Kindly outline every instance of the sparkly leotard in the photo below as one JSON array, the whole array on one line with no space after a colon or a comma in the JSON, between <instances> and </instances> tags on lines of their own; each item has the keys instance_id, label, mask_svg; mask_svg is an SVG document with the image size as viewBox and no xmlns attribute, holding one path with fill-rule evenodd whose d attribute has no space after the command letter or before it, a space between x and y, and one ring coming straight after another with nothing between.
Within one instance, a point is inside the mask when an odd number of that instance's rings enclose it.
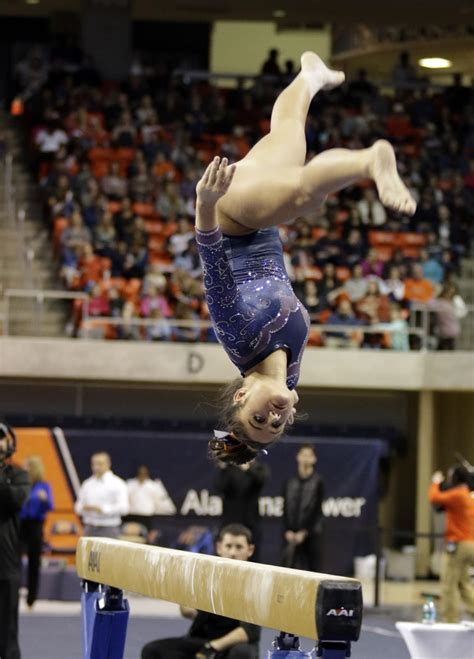
<instances>
[{"instance_id":1,"label":"sparkly leotard","mask_svg":"<svg viewBox=\"0 0 474 659\"><path fill-rule=\"evenodd\" d=\"M242 236L224 236L218 227L209 232L196 231L196 239L203 267L204 283L210 315L219 341L242 375L278 349L286 349L288 354L287 387L293 389L298 382L301 358L308 339L309 327L309 315L294 293L284 265L282 246L276 226Z\"/></svg>"}]
</instances>

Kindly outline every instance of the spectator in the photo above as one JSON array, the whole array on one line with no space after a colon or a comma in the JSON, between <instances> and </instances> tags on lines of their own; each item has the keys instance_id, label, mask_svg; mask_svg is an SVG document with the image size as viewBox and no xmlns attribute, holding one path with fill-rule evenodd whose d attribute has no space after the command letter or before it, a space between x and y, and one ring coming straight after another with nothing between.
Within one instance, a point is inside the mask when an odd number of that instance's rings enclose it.
<instances>
[{"instance_id":1,"label":"spectator","mask_svg":"<svg viewBox=\"0 0 474 659\"><path fill-rule=\"evenodd\" d=\"M470 615L474 617L474 587L471 583L469 573L474 567L474 499L468 485L468 475L464 467L456 466L448 473L447 486L442 492L440 485L445 480L442 472L438 471L433 474L432 481L429 491L430 503L442 506L446 513L445 544L441 579L442 587L441 600L442 614L446 623L459 623L459 599L462 599Z\"/></svg>"},{"instance_id":2,"label":"spectator","mask_svg":"<svg viewBox=\"0 0 474 659\"><path fill-rule=\"evenodd\" d=\"M383 295L387 295L392 300L396 302L402 301L405 297L405 285L400 276L400 272L398 266L392 266L389 268L388 277L384 280L380 280L379 285L380 291Z\"/></svg>"},{"instance_id":3,"label":"spectator","mask_svg":"<svg viewBox=\"0 0 474 659\"><path fill-rule=\"evenodd\" d=\"M155 516L159 514L166 515L174 514L177 511L174 505L160 479L152 480L150 477L149 467L142 465L138 467L135 478L127 480L127 484L129 501L129 513L126 518L127 522L131 521L143 524L149 532L153 527Z\"/></svg>"},{"instance_id":4,"label":"spectator","mask_svg":"<svg viewBox=\"0 0 474 659\"><path fill-rule=\"evenodd\" d=\"M106 195L109 200L120 201L127 195L128 189L128 185L127 181L120 173L120 164L116 161L112 161L109 166L109 173L101 179L101 190Z\"/></svg>"},{"instance_id":5,"label":"spectator","mask_svg":"<svg viewBox=\"0 0 474 659\"><path fill-rule=\"evenodd\" d=\"M377 280L371 278L368 282L365 296L357 302L356 307L358 316L369 323L388 322L390 318L390 304L388 299L385 295L381 294L379 284Z\"/></svg>"},{"instance_id":6,"label":"spectator","mask_svg":"<svg viewBox=\"0 0 474 659\"><path fill-rule=\"evenodd\" d=\"M362 222L370 227L379 227L385 224L387 217L386 211L384 207L378 199L375 190L372 188L366 188L364 191L362 200L357 203L357 209L360 215Z\"/></svg>"},{"instance_id":7,"label":"spectator","mask_svg":"<svg viewBox=\"0 0 474 659\"><path fill-rule=\"evenodd\" d=\"M415 68L410 61L410 55L408 51L404 51L400 53L399 60L392 72L392 80L395 87L402 89L411 88L416 81L418 80Z\"/></svg>"},{"instance_id":8,"label":"spectator","mask_svg":"<svg viewBox=\"0 0 474 659\"><path fill-rule=\"evenodd\" d=\"M255 541L256 548L259 549L256 539L261 539L259 504L259 497L270 476L270 470L267 465L257 460L241 465L217 463L217 472L215 480L215 490L222 497L223 503L222 522L224 526L235 523L242 524L249 528Z\"/></svg>"},{"instance_id":9,"label":"spectator","mask_svg":"<svg viewBox=\"0 0 474 659\"><path fill-rule=\"evenodd\" d=\"M390 306L390 321L386 323L382 323L377 326L382 330L389 330L388 340L387 343L390 348L397 351L407 351L410 349L409 342L408 324L406 320L403 316L403 312L398 304L392 303Z\"/></svg>"},{"instance_id":10,"label":"spectator","mask_svg":"<svg viewBox=\"0 0 474 659\"><path fill-rule=\"evenodd\" d=\"M426 250L422 250L420 254L420 263L422 267L424 277L430 281L434 284L438 284L442 282L444 273L444 269L440 261L430 256Z\"/></svg>"},{"instance_id":11,"label":"spectator","mask_svg":"<svg viewBox=\"0 0 474 659\"><path fill-rule=\"evenodd\" d=\"M283 566L314 571L321 571L323 534L323 517L322 506L324 495L324 485L322 479L315 469L317 461L317 454L313 444L303 444L296 453L297 474L287 480L284 486L284 537L285 545L284 549Z\"/></svg>"},{"instance_id":12,"label":"spectator","mask_svg":"<svg viewBox=\"0 0 474 659\"><path fill-rule=\"evenodd\" d=\"M412 276L405 281L405 297L408 301L418 303L427 303L433 298L434 290L433 284L429 280L424 277L423 269L421 265L415 263L412 267Z\"/></svg>"},{"instance_id":13,"label":"spectator","mask_svg":"<svg viewBox=\"0 0 474 659\"><path fill-rule=\"evenodd\" d=\"M356 302L363 298L366 293L368 283L366 279L364 278L361 264L355 264L352 269L352 276L344 283L344 289L348 296L351 302Z\"/></svg>"},{"instance_id":14,"label":"spectator","mask_svg":"<svg viewBox=\"0 0 474 659\"><path fill-rule=\"evenodd\" d=\"M9 464L8 459L16 451L16 438L13 429L4 423L0 423L0 658L5 659L20 659L20 650L18 642L18 615L21 568L21 553L19 531L19 513L29 494L30 488L29 476L25 470Z\"/></svg>"},{"instance_id":15,"label":"spectator","mask_svg":"<svg viewBox=\"0 0 474 659\"><path fill-rule=\"evenodd\" d=\"M350 300L343 296L338 303L336 311L329 316L326 324L352 327L347 332L336 332L332 331L326 333L325 346L332 348L338 347L347 348L359 347L363 339L363 334L358 331L354 331L353 326L362 325L360 320L356 318Z\"/></svg>"},{"instance_id":16,"label":"spectator","mask_svg":"<svg viewBox=\"0 0 474 659\"><path fill-rule=\"evenodd\" d=\"M368 253L367 258L361 263L363 276L367 277L370 275L380 278L383 276L384 267L384 263L379 257L376 248L371 248Z\"/></svg>"},{"instance_id":17,"label":"spectator","mask_svg":"<svg viewBox=\"0 0 474 659\"><path fill-rule=\"evenodd\" d=\"M281 71L280 66L278 62L279 55L279 51L276 49L271 49L268 54L267 58L262 65L261 70L261 74L264 75L278 76L281 75Z\"/></svg>"},{"instance_id":18,"label":"spectator","mask_svg":"<svg viewBox=\"0 0 474 659\"><path fill-rule=\"evenodd\" d=\"M169 638L153 641L144 646L141 653L141 659L206 659L206 657L216 659L258 659L258 647L260 636L260 628L255 625L235 620L185 607L180 607L182 616L194 620L186 636L178 638ZM231 524L223 528L217 537L216 550L219 556L230 559L247 561L254 553L254 546L250 530L239 524Z\"/></svg>"},{"instance_id":19,"label":"spectator","mask_svg":"<svg viewBox=\"0 0 474 659\"><path fill-rule=\"evenodd\" d=\"M447 283L443 287L438 297L428 302L428 308L436 313L436 331L438 338L438 350L455 350L455 343L461 332L460 320L467 315L467 309L465 303L459 294L456 287L452 284Z\"/></svg>"},{"instance_id":20,"label":"spectator","mask_svg":"<svg viewBox=\"0 0 474 659\"><path fill-rule=\"evenodd\" d=\"M27 597L27 605L31 608L36 602L40 580L40 563L43 546L43 528L46 514L54 508L52 493L49 483L44 480L44 467L40 456L30 456L27 460L27 468L32 486L31 492L20 513L21 524L20 529L20 535L22 543L26 550L28 558Z\"/></svg>"},{"instance_id":21,"label":"spectator","mask_svg":"<svg viewBox=\"0 0 474 659\"><path fill-rule=\"evenodd\" d=\"M110 456L103 451L92 454L91 461L92 476L85 480L81 485L75 506L76 513L81 516L84 524L84 536L90 536L116 538L120 535L121 517L128 514L129 508L127 487L125 482L111 471L111 463Z\"/></svg>"}]
</instances>

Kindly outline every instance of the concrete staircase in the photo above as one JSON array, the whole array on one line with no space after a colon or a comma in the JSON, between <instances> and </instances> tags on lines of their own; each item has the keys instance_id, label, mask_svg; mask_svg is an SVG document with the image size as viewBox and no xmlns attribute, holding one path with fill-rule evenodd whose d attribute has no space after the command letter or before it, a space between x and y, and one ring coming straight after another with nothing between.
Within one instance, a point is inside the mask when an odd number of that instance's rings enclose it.
<instances>
[{"instance_id":1,"label":"concrete staircase","mask_svg":"<svg viewBox=\"0 0 474 659\"><path fill-rule=\"evenodd\" d=\"M13 168L12 177L14 192L13 214L9 209L5 195L5 164L0 166L0 316L4 318L7 311L7 301L4 293L9 289L48 290L61 288L48 231L42 223L39 191L23 159L21 137L11 123L9 117L1 114L0 121L5 128L9 150L13 157ZM46 300L42 303L41 298L9 297L8 304L8 331L9 335L34 336L64 336L65 328L71 304L55 300Z\"/></svg>"}]
</instances>

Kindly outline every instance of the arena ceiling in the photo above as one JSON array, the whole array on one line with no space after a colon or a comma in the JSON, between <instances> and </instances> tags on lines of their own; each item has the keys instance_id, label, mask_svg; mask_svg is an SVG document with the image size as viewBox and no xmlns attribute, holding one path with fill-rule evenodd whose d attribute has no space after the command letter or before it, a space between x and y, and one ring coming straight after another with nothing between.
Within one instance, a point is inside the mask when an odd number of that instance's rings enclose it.
<instances>
[{"instance_id":1,"label":"arena ceiling","mask_svg":"<svg viewBox=\"0 0 474 659\"><path fill-rule=\"evenodd\" d=\"M80 12L82 7L88 4L130 6L133 17L138 20L171 20L194 21L235 20L274 20L274 11L283 12L278 21L282 26L306 27L326 23L346 23L360 22L376 24L387 24L393 23L410 25L474 23L474 0L396 0L392 2L377 0L114 0L2 0L0 4L0 14L13 16L18 15L43 16L52 12Z\"/></svg>"}]
</instances>

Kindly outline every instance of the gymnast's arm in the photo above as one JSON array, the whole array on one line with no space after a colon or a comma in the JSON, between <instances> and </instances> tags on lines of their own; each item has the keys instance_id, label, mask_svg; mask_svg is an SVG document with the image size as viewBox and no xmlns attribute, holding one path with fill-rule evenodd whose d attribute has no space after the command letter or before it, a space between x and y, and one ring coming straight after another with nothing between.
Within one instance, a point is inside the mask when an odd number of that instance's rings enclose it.
<instances>
[{"instance_id":1,"label":"gymnast's arm","mask_svg":"<svg viewBox=\"0 0 474 659\"><path fill-rule=\"evenodd\" d=\"M227 191L232 181L235 170L235 165L228 166L228 160L224 158L215 157L206 170L196 187L196 228L201 231L206 232L211 231L218 226L215 209L217 202Z\"/></svg>"}]
</instances>

